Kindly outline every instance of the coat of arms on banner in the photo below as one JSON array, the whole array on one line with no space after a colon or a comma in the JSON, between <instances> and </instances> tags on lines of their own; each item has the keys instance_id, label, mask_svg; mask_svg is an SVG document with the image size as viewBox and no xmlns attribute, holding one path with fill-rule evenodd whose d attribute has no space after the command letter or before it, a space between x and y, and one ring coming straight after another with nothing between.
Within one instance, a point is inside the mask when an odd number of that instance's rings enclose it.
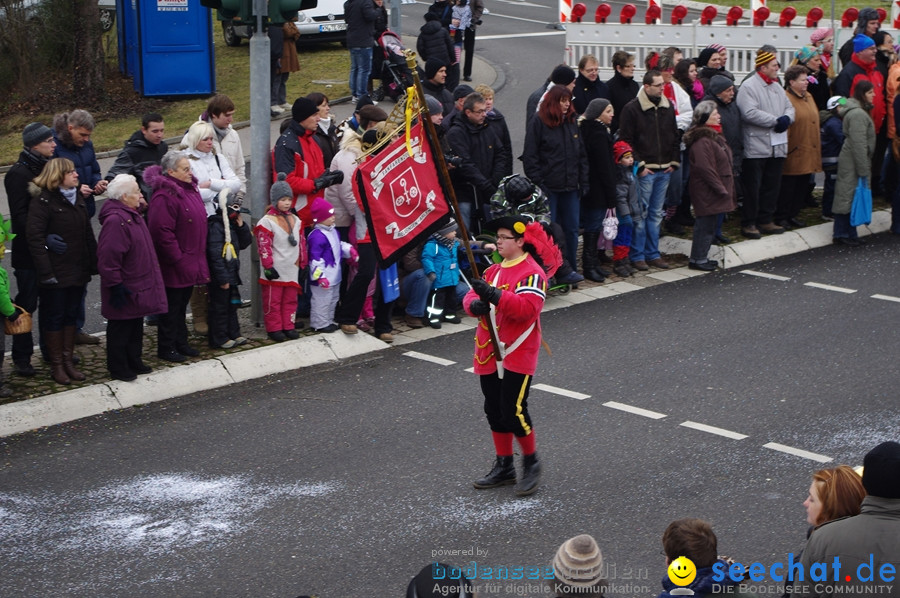
<instances>
[{"instance_id":1,"label":"coat of arms on banner","mask_svg":"<svg viewBox=\"0 0 900 598\"><path fill-rule=\"evenodd\" d=\"M378 153L368 157L358 168L354 177L354 191L360 199L365 212L370 237L380 264L386 265L396 262L407 252L446 222L449 210L440 182L432 148L425 138L422 124L418 123L410 129L409 145L405 136L401 136Z\"/></svg>"}]
</instances>

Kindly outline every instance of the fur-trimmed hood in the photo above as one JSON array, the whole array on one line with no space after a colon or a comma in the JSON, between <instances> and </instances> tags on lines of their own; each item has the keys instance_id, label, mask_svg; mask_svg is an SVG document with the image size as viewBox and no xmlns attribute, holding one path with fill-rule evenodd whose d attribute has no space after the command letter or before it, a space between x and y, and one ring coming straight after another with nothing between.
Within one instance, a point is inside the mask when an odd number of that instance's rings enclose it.
<instances>
[{"instance_id":1,"label":"fur-trimmed hood","mask_svg":"<svg viewBox=\"0 0 900 598\"><path fill-rule=\"evenodd\" d=\"M188 184L163 173L161 166L157 165L152 165L145 170L143 174L144 181L155 191L159 189L168 189L174 192L178 192L180 187ZM196 188L197 180L192 174L192 186Z\"/></svg>"},{"instance_id":2,"label":"fur-trimmed hood","mask_svg":"<svg viewBox=\"0 0 900 598\"><path fill-rule=\"evenodd\" d=\"M712 128L706 125L699 126L693 127L686 131L682 139L686 146L690 147L693 143L702 138L706 138L716 140L720 138L724 139L721 134Z\"/></svg>"}]
</instances>

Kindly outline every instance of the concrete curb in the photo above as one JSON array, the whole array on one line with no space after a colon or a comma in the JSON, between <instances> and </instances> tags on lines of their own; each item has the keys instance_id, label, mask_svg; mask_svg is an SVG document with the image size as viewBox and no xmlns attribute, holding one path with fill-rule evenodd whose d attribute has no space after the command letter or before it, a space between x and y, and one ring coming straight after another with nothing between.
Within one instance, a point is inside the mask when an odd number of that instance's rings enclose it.
<instances>
[{"instance_id":1,"label":"concrete curb","mask_svg":"<svg viewBox=\"0 0 900 598\"><path fill-rule=\"evenodd\" d=\"M8 404L0 405L0 437L16 434L42 427L55 425L115 410L161 401L188 394L217 388L269 375L329 362L335 362L386 349L389 345L367 334L348 335L332 334L306 337L296 340L157 371L140 377L134 382L111 381Z\"/></svg>"}]
</instances>

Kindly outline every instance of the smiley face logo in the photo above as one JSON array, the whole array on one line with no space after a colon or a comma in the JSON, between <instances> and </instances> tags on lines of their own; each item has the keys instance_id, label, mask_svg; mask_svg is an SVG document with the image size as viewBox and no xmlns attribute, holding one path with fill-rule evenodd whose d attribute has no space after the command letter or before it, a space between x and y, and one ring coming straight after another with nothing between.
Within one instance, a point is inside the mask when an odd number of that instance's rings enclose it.
<instances>
[{"instance_id":1,"label":"smiley face logo","mask_svg":"<svg viewBox=\"0 0 900 598\"><path fill-rule=\"evenodd\" d=\"M671 562L668 568L668 576L671 582L677 586L686 586L691 584L696 578L697 569L692 561L686 557L681 556Z\"/></svg>"}]
</instances>

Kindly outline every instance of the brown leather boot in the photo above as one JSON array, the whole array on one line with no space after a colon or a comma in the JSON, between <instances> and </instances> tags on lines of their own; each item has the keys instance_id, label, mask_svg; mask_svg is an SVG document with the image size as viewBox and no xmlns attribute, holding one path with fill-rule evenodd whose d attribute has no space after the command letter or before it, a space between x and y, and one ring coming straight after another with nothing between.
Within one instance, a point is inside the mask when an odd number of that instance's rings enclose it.
<instances>
[{"instance_id":1,"label":"brown leather boot","mask_svg":"<svg viewBox=\"0 0 900 598\"><path fill-rule=\"evenodd\" d=\"M56 383L66 385L71 384L71 380L68 375L63 365L63 357L62 353L63 341L63 331L44 331L43 333L49 357L51 376Z\"/></svg>"},{"instance_id":2,"label":"brown leather boot","mask_svg":"<svg viewBox=\"0 0 900 598\"><path fill-rule=\"evenodd\" d=\"M72 361L77 333L76 326L63 327L62 336L62 363L68 377L75 381L83 381L87 378L83 373L76 369Z\"/></svg>"}]
</instances>

